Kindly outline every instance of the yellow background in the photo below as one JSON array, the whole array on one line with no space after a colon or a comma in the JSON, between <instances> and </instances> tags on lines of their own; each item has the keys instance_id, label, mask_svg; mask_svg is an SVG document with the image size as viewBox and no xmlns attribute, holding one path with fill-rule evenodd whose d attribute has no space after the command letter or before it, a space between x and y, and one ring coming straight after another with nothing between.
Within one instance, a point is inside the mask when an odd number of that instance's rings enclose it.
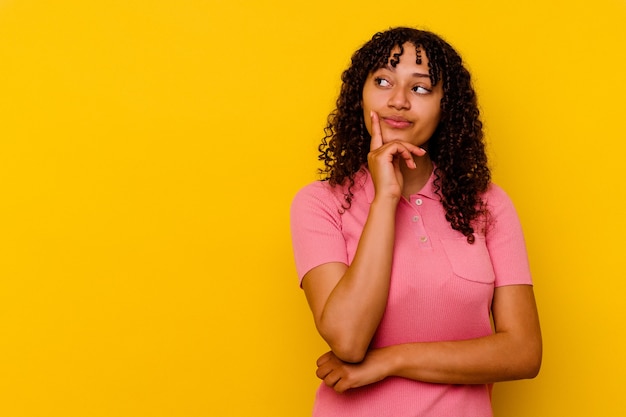
<instances>
[{"instance_id":1,"label":"yellow background","mask_svg":"<svg viewBox=\"0 0 626 417\"><path fill-rule=\"evenodd\" d=\"M419 26L440 33L461 51L473 74L481 103L495 179L514 199L525 229L545 338L544 365L537 380L497 384L494 403L497 416L626 416L626 358L625 188L626 6L625 0L513 1L295 1L1 0L0 11L0 416L308 416L317 384L314 361L323 351L295 276L288 226L288 208L295 190L316 178L317 145L350 54L376 31L399 25Z\"/></svg>"}]
</instances>

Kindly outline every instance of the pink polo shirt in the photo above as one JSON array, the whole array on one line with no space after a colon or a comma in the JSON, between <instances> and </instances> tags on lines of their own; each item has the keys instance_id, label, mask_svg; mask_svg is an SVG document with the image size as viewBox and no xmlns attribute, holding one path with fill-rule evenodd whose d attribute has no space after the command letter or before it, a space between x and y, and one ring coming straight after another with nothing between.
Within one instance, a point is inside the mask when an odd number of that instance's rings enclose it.
<instances>
[{"instance_id":1,"label":"pink polo shirt","mask_svg":"<svg viewBox=\"0 0 626 417\"><path fill-rule=\"evenodd\" d=\"M373 348L405 343L470 339L491 334L490 309L495 287L519 284L532 284L522 229L512 202L500 187L492 184L484 196L491 214L491 223L486 232L477 229L475 244L469 244L460 232L453 230L445 218L445 212L433 188L434 174L420 192L400 201L397 208L395 242L388 304L372 343ZM364 169L355 178L354 195L351 208L346 211L341 210L345 186L332 187L326 182L314 182L300 190L292 203L291 218L292 238L297 272L300 279L312 268L330 262L351 263L374 196L374 188L369 172ZM425 383L391 376L380 382L339 394L322 384L318 390L313 413L313 417L387 417L446 416L491 417L490 385L453 385Z\"/></svg>"}]
</instances>

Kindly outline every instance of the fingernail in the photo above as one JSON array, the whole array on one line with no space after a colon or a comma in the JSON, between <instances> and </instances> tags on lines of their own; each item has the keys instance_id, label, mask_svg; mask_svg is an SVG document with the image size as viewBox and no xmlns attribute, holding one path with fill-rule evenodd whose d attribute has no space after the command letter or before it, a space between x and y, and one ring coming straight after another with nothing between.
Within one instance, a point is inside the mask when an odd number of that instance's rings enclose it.
<instances>
[{"instance_id":1,"label":"fingernail","mask_svg":"<svg viewBox=\"0 0 626 417\"><path fill-rule=\"evenodd\" d=\"M419 149L423 150L426 154L427 153L426 149L425 149L421 147Z\"/></svg>"}]
</instances>

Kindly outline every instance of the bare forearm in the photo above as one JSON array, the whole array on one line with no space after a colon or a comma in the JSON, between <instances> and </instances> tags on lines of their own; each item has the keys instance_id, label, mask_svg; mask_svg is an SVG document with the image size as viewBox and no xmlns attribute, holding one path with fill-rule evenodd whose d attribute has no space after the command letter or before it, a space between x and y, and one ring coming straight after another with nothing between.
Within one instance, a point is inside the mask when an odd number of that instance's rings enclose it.
<instances>
[{"instance_id":1,"label":"bare forearm","mask_svg":"<svg viewBox=\"0 0 626 417\"><path fill-rule=\"evenodd\" d=\"M380 201L375 200L370 208L369 216L362 233L354 259L329 296L319 321L318 328L331 347L342 359L356 363L362 359L378 326L384 312L388 296L394 239L396 202L390 200Z\"/></svg>"},{"instance_id":2,"label":"bare forearm","mask_svg":"<svg viewBox=\"0 0 626 417\"><path fill-rule=\"evenodd\" d=\"M393 375L427 382L462 384L489 383L506 380L532 378L538 373L542 357L542 341L538 315L532 287L528 285L515 285L496 288L492 307L495 329L494 334L474 339L457 341L407 344L392 346L382 351L383 364L389 375Z\"/></svg>"},{"instance_id":3,"label":"bare forearm","mask_svg":"<svg viewBox=\"0 0 626 417\"><path fill-rule=\"evenodd\" d=\"M397 376L425 382L455 384L475 384L492 383L500 381L533 378L538 373L541 361L541 344L514 340L511 334L495 334L482 338L460 341L406 344L387 347L381 354L387 364L388 376Z\"/></svg>"},{"instance_id":4,"label":"bare forearm","mask_svg":"<svg viewBox=\"0 0 626 417\"><path fill-rule=\"evenodd\" d=\"M520 339L516 340L509 334L496 334L491 336L470 340L460 341L404 344L370 350L362 362L357 364L352 364L342 361L331 352L322 355L317 361L318 369L316 374L328 386L339 392L368 385L392 376L405 378L423 382L447 384L483 384L501 381L536 377L541 361L541 344L540 339L525 341Z\"/></svg>"}]
</instances>

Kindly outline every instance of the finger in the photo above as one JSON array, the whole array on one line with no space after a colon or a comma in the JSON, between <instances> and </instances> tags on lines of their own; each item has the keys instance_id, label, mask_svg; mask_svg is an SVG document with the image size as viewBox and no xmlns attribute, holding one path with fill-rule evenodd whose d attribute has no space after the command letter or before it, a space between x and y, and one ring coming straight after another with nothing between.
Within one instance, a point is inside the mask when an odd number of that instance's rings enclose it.
<instances>
[{"instance_id":1,"label":"finger","mask_svg":"<svg viewBox=\"0 0 626 417\"><path fill-rule=\"evenodd\" d=\"M316 370L316 376L320 379L324 380L332 371L333 369L332 367L322 366Z\"/></svg>"},{"instance_id":2,"label":"finger","mask_svg":"<svg viewBox=\"0 0 626 417\"><path fill-rule=\"evenodd\" d=\"M333 368L332 362L330 361L326 361L317 364L317 369L316 373L318 377L322 378L330 372Z\"/></svg>"},{"instance_id":3,"label":"finger","mask_svg":"<svg viewBox=\"0 0 626 417\"><path fill-rule=\"evenodd\" d=\"M334 391L338 393L343 393L351 389L356 387L355 382L350 372L343 372L340 377L333 386Z\"/></svg>"},{"instance_id":4,"label":"finger","mask_svg":"<svg viewBox=\"0 0 626 417\"><path fill-rule=\"evenodd\" d=\"M377 150L372 150L367 157L373 157L377 155L382 156L387 160L391 162L396 157L406 160L409 165L413 155L420 157L425 155L427 153L425 149L404 141L392 141Z\"/></svg>"},{"instance_id":5,"label":"finger","mask_svg":"<svg viewBox=\"0 0 626 417\"><path fill-rule=\"evenodd\" d=\"M349 384L345 382L343 378L340 378L333 386L334 391L340 394L345 392L346 391L350 388Z\"/></svg>"},{"instance_id":6,"label":"finger","mask_svg":"<svg viewBox=\"0 0 626 417\"><path fill-rule=\"evenodd\" d=\"M380 148L383 144L382 133L380 125L380 121L377 112L371 111L370 115L371 119L372 133L370 146L370 150L374 150Z\"/></svg>"},{"instance_id":7,"label":"finger","mask_svg":"<svg viewBox=\"0 0 626 417\"><path fill-rule=\"evenodd\" d=\"M330 351L324 354L317 359L316 364L318 367L329 360L330 360L332 352Z\"/></svg>"},{"instance_id":8,"label":"finger","mask_svg":"<svg viewBox=\"0 0 626 417\"><path fill-rule=\"evenodd\" d=\"M331 387L331 388L335 386L341 378L341 376L340 372L330 372L322 378L323 382L326 386Z\"/></svg>"},{"instance_id":9,"label":"finger","mask_svg":"<svg viewBox=\"0 0 626 417\"><path fill-rule=\"evenodd\" d=\"M410 168L415 168L416 164L413 158L413 154L420 156L421 152L419 152L419 148L411 144L404 142L396 142L394 147L390 147L391 153L395 156L394 161L400 160L400 159L404 160L406 165Z\"/></svg>"},{"instance_id":10,"label":"finger","mask_svg":"<svg viewBox=\"0 0 626 417\"><path fill-rule=\"evenodd\" d=\"M427 152L424 148L420 147L416 147L416 149L412 149L411 152L417 156L424 156Z\"/></svg>"},{"instance_id":11,"label":"finger","mask_svg":"<svg viewBox=\"0 0 626 417\"><path fill-rule=\"evenodd\" d=\"M421 157L427 154L427 152L425 149L406 142L401 142L406 149L409 153L409 154L402 152L402 157L406 163L409 168L416 168L417 166L415 162L414 156Z\"/></svg>"}]
</instances>

